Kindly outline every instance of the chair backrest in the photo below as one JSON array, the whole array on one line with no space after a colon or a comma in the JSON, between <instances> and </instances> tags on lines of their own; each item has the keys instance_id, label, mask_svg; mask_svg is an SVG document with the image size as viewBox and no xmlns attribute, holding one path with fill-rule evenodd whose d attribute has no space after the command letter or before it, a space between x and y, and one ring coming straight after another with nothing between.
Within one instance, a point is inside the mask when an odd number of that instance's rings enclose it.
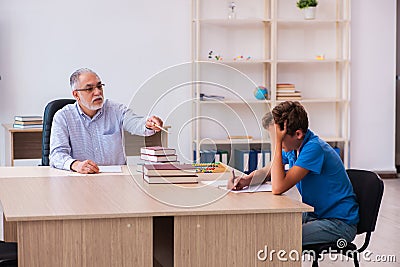
<instances>
[{"instance_id":1,"label":"chair backrest","mask_svg":"<svg viewBox=\"0 0 400 267\"><path fill-rule=\"evenodd\" d=\"M384 188L383 182L379 176L375 173L371 171L364 170L348 169L347 173L353 186L354 191L356 195L359 206L359 216L360 220L358 224L357 230L357 234L368 232L373 232L375 228Z\"/></svg>"},{"instance_id":2,"label":"chair backrest","mask_svg":"<svg viewBox=\"0 0 400 267\"><path fill-rule=\"evenodd\" d=\"M49 162L50 142L50 135L54 114L60 109L66 105L69 104L75 103L75 99L59 99L49 102L46 106L44 112L43 121L42 144L42 161L41 165L45 166L49 166Z\"/></svg>"}]
</instances>

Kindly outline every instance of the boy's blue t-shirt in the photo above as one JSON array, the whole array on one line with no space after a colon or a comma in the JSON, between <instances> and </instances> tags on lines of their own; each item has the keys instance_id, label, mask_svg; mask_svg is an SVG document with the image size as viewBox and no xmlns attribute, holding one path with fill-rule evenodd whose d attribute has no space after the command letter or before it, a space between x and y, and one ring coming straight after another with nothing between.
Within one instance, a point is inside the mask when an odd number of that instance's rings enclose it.
<instances>
[{"instance_id":1,"label":"boy's blue t-shirt","mask_svg":"<svg viewBox=\"0 0 400 267\"><path fill-rule=\"evenodd\" d=\"M300 181L296 185L302 197L303 202L314 207L314 214L318 219L327 218L335 218L340 219L351 225L357 224L359 220L358 213L358 204L350 181L348 177L343 164L338 154L331 146L321 139L310 130L307 130L304 140L299 150L298 156L296 158L296 151L282 152L282 156L283 164L289 164L289 167L298 166L309 170L309 173Z\"/></svg>"}]
</instances>

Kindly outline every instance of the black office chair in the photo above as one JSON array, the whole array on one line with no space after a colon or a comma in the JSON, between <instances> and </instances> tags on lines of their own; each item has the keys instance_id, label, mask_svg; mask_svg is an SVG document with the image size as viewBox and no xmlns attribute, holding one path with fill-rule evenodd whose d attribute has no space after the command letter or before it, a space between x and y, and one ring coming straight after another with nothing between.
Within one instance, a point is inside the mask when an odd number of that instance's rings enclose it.
<instances>
[{"instance_id":1,"label":"black office chair","mask_svg":"<svg viewBox=\"0 0 400 267\"><path fill-rule=\"evenodd\" d=\"M46 105L44 112L43 121L42 144L42 161L41 165L44 166L49 166L50 141L50 135L53 118L55 113L60 109L66 105L75 103L75 99L58 99L50 102Z\"/></svg>"},{"instance_id":2,"label":"black office chair","mask_svg":"<svg viewBox=\"0 0 400 267\"><path fill-rule=\"evenodd\" d=\"M318 260L323 253L337 253L353 258L355 267L359 266L358 258L360 253L364 251L369 245L371 234L375 229L375 228L384 188L383 182L380 177L376 173L366 170L348 169L347 173L353 186L354 191L359 205L359 216L360 220L357 226L357 235L365 233L364 244L359 248L353 243L348 243L343 247L344 244L339 242L315 244L307 245L303 246L303 252L309 252L314 257L312 267L318 267Z\"/></svg>"},{"instance_id":3,"label":"black office chair","mask_svg":"<svg viewBox=\"0 0 400 267\"><path fill-rule=\"evenodd\" d=\"M0 267L11 267L18 266L17 255L17 243L15 242L8 242L0 241Z\"/></svg>"}]
</instances>

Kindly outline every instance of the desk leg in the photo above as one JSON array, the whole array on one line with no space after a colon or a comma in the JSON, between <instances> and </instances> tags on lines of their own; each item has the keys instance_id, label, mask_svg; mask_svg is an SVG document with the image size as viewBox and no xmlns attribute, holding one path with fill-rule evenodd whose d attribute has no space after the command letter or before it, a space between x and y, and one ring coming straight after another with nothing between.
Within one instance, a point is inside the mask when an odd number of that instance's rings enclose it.
<instances>
[{"instance_id":1,"label":"desk leg","mask_svg":"<svg viewBox=\"0 0 400 267\"><path fill-rule=\"evenodd\" d=\"M5 131L4 133L5 137L5 166L13 166L14 153L13 152L13 135L10 131L6 130Z\"/></svg>"},{"instance_id":2,"label":"desk leg","mask_svg":"<svg viewBox=\"0 0 400 267\"><path fill-rule=\"evenodd\" d=\"M195 216L177 216L174 220L174 258L176 267L185 266L281 266L301 266L301 213L278 213L275 214L219 215ZM285 261L279 260L277 255L279 250L283 250L287 252L284 256L289 260ZM259 253L260 250L264 250L267 246L267 253ZM270 254L273 249L275 251L270 259ZM296 256L297 252L299 260L295 260Z\"/></svg>"},{"instance_id":3,"label":"desk leg","mask_svg":"<svg viewBox=\"0 0 400 267\"><path fill-rule=\"evenodd\" d=\"M152 218L148 217L144 218L97 219L80 220L38 221L18 222L18 261L19 266L52 266L152 266Z\"/></svg>"},{"instance_id":4,"label":"desk leg","mask_svg":"<svg viewBox=\"0 0 400 267\"><path fill-rule=\"evenodd\" d=\"M3 233L4 241L9 242L17 242L17 222L7 222L5 218L3 213Z\"/></svg>"}]
</instances>

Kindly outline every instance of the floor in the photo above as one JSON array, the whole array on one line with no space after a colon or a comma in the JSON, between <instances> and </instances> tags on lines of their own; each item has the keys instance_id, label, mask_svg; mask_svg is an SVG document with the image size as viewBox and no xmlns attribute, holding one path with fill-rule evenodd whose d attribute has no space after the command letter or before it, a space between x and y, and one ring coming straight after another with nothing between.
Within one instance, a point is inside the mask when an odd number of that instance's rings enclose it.
<instances>
[{"instance_id":1,"label":"floor","mask_svg":"<svg viewBox=\"0 0 400 267\"><path fill-rule=\"evenodd\" d=\"M360 256L360 266L389 266L400 266L400 185L400 179L384 179L384 194L375 231L372 233L370 243L366 250L367 252ZM354 266L352 260L347 260L346 257L334 259L329 259L329 255L324 260L319 263L320 267L330 266L341 267ZM356 237L355 243L360 246L363 242L363 235ZM302 266L305 267L311 266L311 262L306 259L303 262Z\"/></svg>"}]
</instances>

